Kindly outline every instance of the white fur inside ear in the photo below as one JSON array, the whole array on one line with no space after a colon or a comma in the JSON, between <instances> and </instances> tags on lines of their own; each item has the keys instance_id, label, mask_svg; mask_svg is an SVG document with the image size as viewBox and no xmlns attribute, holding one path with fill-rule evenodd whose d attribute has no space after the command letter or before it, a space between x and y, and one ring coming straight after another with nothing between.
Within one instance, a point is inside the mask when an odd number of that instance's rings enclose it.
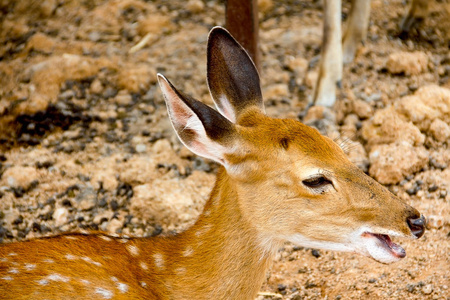
<instances>
[{"instance_id":1,"label":"white fur inside ear","mask_svg":"<svg viewBox=\"0 0 450 300\"><path fill-rule=\"evenodd\" d=\"M235 111L233 107L225 95L220 95L219 99L216 100L220 103L217 103L216 101L216 106L220 113L224 116L230 121L234 123L236 122L236 116Z\"/></svg>"},{"instance_id":2,"label":"white fur inside ear","mask_svg":"<svg viewBox=\"0 0 450 300\"><path fill-rule=\"evenodd\" d=\"M158 78L164 98L166 102L170 119L173 126L181 142L194 153L200 156L211 159L225 166L224 154L226 149L218 143L210 139L207 135L203 124L197 115L187 106L167 80L163 76L159 75ZM185 135L183 132L188 130L193 131L194 134Z\"/></svg>"},{"instance_id":3,"label":"white fur inside ear","mask_svg":"<svg viewBox=\"0 0 450 300\"><path fill-rule=\"evenodd\" d=\"M216 142L212 141L207 135L202 123L198 117L194 114L188 118L183 127L182 131L188 129L194 131L197 137L188 143L182 139L179 134L180 139L183 143L189 149L193 152L199 155L213 160L224 165L225 165L224 155L225 151L225 147Z\"/></svg>"},{"instance_id":4,"label":"white fur inside ear","mask_svg":"<svg viewBox=\"0 0 450 300\"><path fill-rule=\"evenodd\" d=\"M197 132L201 132L205 134L206 135L203 125L200 120L196 115L191 115L193 116L189 117L185 125L184 129L189 129L193 130Z\"/></svg>"}]
</instances>

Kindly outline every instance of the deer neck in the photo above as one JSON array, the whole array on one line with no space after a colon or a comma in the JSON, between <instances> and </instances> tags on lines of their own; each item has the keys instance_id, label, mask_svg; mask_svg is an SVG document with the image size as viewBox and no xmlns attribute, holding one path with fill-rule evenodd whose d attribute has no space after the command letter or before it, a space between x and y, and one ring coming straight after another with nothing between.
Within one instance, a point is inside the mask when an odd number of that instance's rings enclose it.
<instances>
[{"instance_id":1,"label":"deer neck","mask_svg":"<svg viewBox=\"0 0 450 300\"><path fill-rule=\"evenodd\" d=\"M189 299L189 295L204 295L204 299L254 299L262 284L274 253L264 250L257 230L242 215L239 205L239 196L232 181L223 169L218 174L216 184L202 214L193 227L171 239L172 248L166 248L164 255L167 255L167 269L165 274L169 275L166 284L169 293L174 295L174 299Z\"/></svg>"}]
</instances>

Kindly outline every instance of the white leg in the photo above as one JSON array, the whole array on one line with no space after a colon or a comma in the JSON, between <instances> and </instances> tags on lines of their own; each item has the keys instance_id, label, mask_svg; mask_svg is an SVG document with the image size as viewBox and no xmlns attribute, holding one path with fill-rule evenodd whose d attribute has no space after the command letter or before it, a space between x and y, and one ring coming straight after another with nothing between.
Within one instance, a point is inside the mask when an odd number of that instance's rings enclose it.
<instances>
[{"instance_id":1,"label":"white leg","mask_svg":"<svg viewBox=\"0 0 450 300\"><path fill-rule=\"evenodd\" d=\"M314 105L318 105L330 107L334 105L336 98L336 84L340 84L342 77L342 47L341 42L342 38L341 25L341 0L324 0L324 20L323 41L319 69L319 75L314 94Z\"/></svg>"},{"instance_id":2,"label":"white leg","mask_svg":"<svg viewBox=\"0 0 450 300\"><path fill-rule=\"evenodd\" d=\"M353 0L346 28L343 39L343 55L344 63L349 63L354 59L357 48L360 42L366 39L368 25L370 13L370 0Z\"/></svg>"}]
</instances>

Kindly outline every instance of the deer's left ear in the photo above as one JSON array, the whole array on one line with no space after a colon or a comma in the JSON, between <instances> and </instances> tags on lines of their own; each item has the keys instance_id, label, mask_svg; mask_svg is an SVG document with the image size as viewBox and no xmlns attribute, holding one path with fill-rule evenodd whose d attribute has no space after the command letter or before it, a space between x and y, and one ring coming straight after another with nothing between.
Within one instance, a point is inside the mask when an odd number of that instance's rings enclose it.
<instances>
[{"instance_id":1,"label":"deer's left ear","mask_svg":"<svg viewBox=\"0 0 450 300\"><path fill-rule=\"evenodd\" d=\"M170 119L173 126L181 142L189 149L196 154L213 160L225 166L226 167L225 154L233 151L234 140L236 136L235 125L218 112L206 105L188 96L184 95L180 92L162 75L158 73L158 81L165 99Z\"/></svg>"},{"instance_id":2,"label":"deer's left ear","mask_svg":"<svg viewBox=\"0 0 450 300\"><path fill-rule=\"evenodd\" d=\"M227 30L221 27L214 27L209 34L207 52L207 78L210 91L214 101L219 111L232 122L236 123L241 112L250 107L255 107L264 113L264 108L258 72L253 62L248 54L244 49L231 35Z\"/></svg>"}]
</instances>

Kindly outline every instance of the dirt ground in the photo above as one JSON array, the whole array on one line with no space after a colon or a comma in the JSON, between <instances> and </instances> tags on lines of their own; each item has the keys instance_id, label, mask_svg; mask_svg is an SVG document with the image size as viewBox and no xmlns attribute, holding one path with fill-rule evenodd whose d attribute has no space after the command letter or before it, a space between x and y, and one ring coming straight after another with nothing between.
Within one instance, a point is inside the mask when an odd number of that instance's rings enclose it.
<instances>
[{"instance_id":1,"label":"dirt ground","mask_svg":"<svg viewBox=\"0 0 450 300\"><path fill-rule=\"evenodd\" d=\"M19 1L0 0L0 242L8 242L77 229L96 229L136 236L149 236L186 229L196 219L213 184L217 165L194 156L178 142L169 123L163 99L156 83L156 72L162 72L180 89L207 103L212 104L206 85L206 40L210 27L224 24L224 2L215 0L155 1L124 0L120 1L29 0ZM358 255L309 249L288 244L279 252L258 299L450 299L450 38L450 17L447 4L442 1L433 2L428 19L406 39L400 39L398 25L406 10L406 0L373 0L367 41L359 49L355 61L345 67L343 84L334 112L312 109L305 114L317 75L317 56L320 52L322 16L321 1L282 1L260 0L261 78L267 113L274 117L298 118L330 135L338 134L351 159L360 167L428 217L428 230L421 240L397 240L407 250L407 257L394 265L383 265ZM344 2L343 19L348 15L349 3Z\"/></svg>"}]
</instances>

